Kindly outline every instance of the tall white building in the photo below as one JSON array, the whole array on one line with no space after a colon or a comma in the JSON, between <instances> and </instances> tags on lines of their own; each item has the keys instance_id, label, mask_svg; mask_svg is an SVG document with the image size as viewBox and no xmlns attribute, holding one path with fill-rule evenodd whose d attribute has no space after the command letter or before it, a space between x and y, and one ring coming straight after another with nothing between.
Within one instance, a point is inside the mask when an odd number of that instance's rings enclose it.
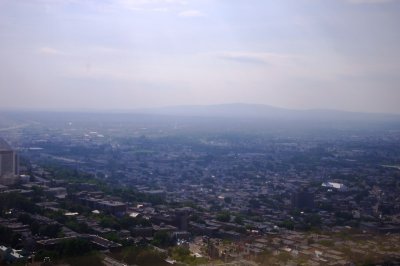
<instances>
[{"instance_id":1,"label":"tall white building","mask_svg":"<svg viewBox=\"0 0 400 266\"><path fill-rule=\"evenodd\" d=\"M19 173L19 163L17 154L4 139L0 138L0 183L10 183L14 182Z\"/></svg>"}]
</instances>

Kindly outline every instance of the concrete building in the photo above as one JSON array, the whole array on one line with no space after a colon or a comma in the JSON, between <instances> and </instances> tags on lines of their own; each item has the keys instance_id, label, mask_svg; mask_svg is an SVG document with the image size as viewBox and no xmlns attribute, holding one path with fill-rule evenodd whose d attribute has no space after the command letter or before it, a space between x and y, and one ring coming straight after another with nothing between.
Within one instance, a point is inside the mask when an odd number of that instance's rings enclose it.
<instances>
[{"instance_id":1,"label":"concrete building","mask_svg":"<svg viewBox=\"0 0 400 266\"><path fill-rule=\"evenodd\" d=\"M121 215L125 214L126 210L127 207L125 203L117 201L103 200L99 202L98 201L97 206L100 210L107 211L115 215Z\"/></svg>"},{"instance_id":2,"label":"concrete building","mask_svg":"<svg viewBox=\"0 0 400 266\"><path fill-rule=\"evenodd\" d=\"M315 205L314 200L314 193L311 192L304 188L292 194L292 198L291 199L292 203L292 207L296 209L302 210L307 209L313 209Z\"/></svg>"},{"instance_id":3,"label":"concrete building","mask_svg":"<svg viewBox=\"0 0 400 266\"><path fill-rule=\"evenodd\" d=\"M19 173L19 162L17 153L16 153L4 139L0 138L0 183L5 184L10 184L14 183Z\"/></svg>"}]
</instances>

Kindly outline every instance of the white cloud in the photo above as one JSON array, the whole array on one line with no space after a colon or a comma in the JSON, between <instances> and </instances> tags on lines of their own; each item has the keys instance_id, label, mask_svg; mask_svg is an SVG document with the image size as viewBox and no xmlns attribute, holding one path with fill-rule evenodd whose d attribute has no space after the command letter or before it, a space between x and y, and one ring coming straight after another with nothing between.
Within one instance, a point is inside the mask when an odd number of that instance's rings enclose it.
<instances>
[{"instance_id":1,"label":"white cloud","mask_svg":"<svg viewBox=\"0 0 400 266\"><path fill-rule=\"evenodd\" d=\"M65 53L61 51L51 47L42 47L41 48L40 47L38 51L40 54L51 55L64 55Z\"/></svg>"},{"instance_id":2,"label":"white cloud","mask_svg":"<svg viewBox=\"0 0 400 266\"><path fill-rule=\"evenodd\" d=\"M185 5L187 4L186 0L119 0L116 4L124 8L134 10L139 10L150 9L154 11L167 10L167 6L178 6Z\"/></svg>"},{"instance_id":3,"label":"white cloud","mask_svg":"<svg viewBox=\"0 0 400 266\"><path fill-rule=\"evenodd\" d=\"M397 0L345 0L348 2L354 4L380 4L392 2L399 1Z\"/></svg>"},{"instance_id":4,"label":"white cloud","mask_svg":"<svg viewBox=\"0 0 400 266\"><path fill-rule=\"evenodd\" d=\"M205 14L197 10L187 10L180 12L178 15L181 17L200 17L205 16Z\"/></svg>"},{"instance_id":5,"label":"white cloud","mask_svg":"<svg viewBox=\"0 0 400 266\"><path fill-rule=\"evenodd\" d=\"M296 78L328 82L335 82L345 77L351 77L355 78L373 75L378 72L392 72L392 70L388 70L391 66L386 65L382 66L378 66L375 64L371 64L354 62L344 57L320 54L302 54L274 53L245 51L226 51L214 53L210 55L220 59L237 63L236 66L229 64L229 68L238 68L243 70L246 75L252 75L256 73L263 79L270 74L270 80L275 80L292 78ZM258 77L252 76L256 79Z\"/></svg>"},{"instance_id":6,"label":"white cloud","mask_svg":"<svg viewBox=\"0 0 400 266\"><path fill-rule=\"evenodd\" d=\"M186 1L184 0L121 0L120 2L131 4L139 5L156 4L186 4Z\"/></svg>"},{"instance_id":7,"label":"white cloud","mask_svg":"<svg viewBox=\"0 0 400 266\"><path fill-rule=\"evenodd\" d=\"M278 65L287 64L287 63L295 60L298 56L286 54L270 53L247 52L222 52L216 54L218 58L235 61L243 63L269 64Z\"/></svg>"},{"instance_id":8,"label":"white cloud","mask_svg":"<svg viewBox=\"0 0 400 266\"><path fill-rule=\"evenodd\" d=\"M46 11L50 11L54 8L64 7L69 5L73 5L80 8L85 7L93 10L105 12L114 11L122 9L128 10L139 11L145 10L148 11L160 11L164 12L173 7L181 7L188 4L187 0L115 0L109 1L87 0L40 0L32 1L24 0L17 3L21 4L30 5L34 6L39 4L44 7ZM3 2L0 0L0 4Z\"/></svg>"}]
</instances>

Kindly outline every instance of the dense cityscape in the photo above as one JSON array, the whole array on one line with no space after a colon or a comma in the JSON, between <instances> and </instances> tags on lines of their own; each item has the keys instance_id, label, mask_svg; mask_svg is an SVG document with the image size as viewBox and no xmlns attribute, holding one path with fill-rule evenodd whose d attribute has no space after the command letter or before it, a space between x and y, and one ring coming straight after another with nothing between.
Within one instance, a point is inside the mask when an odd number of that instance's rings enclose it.
<instances>
[{"instance_id":1,"label":"dense cityscape","mask_svg":"<svg viewBox=\"0 0 400 266\"><path fill-rule=\"evenodd\" d=\"M0 266L400 266L400 0L21 0L0 0Z\"/></svg>"},{"instance_id":2,"label":"dense cityscape","mask_svg":"<svg viewBox=\"0 0 400 266\"><path fill-rule=\"evenodd\" d=\"M260 120L251 122L153 115L115 114L10 114L3 114L0 147L1 176L0 195L0 258L4 264L13 263L20 265L298 265L397 265L400 260L400 131L398 120L369 121L361 123L338 124L334 120L322 123L315 120L294 125L291 121L275 122Z\"/></svg>"}]
</instances>

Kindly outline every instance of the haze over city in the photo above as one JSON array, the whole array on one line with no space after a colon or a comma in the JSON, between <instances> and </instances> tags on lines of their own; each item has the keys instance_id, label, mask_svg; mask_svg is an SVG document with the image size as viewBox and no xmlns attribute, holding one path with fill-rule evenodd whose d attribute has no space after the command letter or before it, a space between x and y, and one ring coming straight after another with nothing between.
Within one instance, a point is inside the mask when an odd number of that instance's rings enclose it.
<instances>
[{"instance_id":1,"label":"haze over city","mask_svg":"<svg viewBox=\"0 0 400 266\"><path fill-rule=\"evenodd\" d=\"M0 108L5 109L42 109L59 110L92 109L96 110L129 109L182 105L204 105L240 102L262 104L293 109L333 109L366 112L400 113L400 75L400 30L400 0L305 0L255 1L201 0L126 0L104 1L46 0L22 1L0 0Z\"/></svg>"},{"instance_id":2,"label":"haze over city","mask_svg":"<svg viewBox=\"0 0 400 266\"><path fill-rule=\"evenodd\" d=\"M0 0L0 265L59 266L310 266L395 266L400 264L400 0Z\"/></svg>"}]
</instances>

